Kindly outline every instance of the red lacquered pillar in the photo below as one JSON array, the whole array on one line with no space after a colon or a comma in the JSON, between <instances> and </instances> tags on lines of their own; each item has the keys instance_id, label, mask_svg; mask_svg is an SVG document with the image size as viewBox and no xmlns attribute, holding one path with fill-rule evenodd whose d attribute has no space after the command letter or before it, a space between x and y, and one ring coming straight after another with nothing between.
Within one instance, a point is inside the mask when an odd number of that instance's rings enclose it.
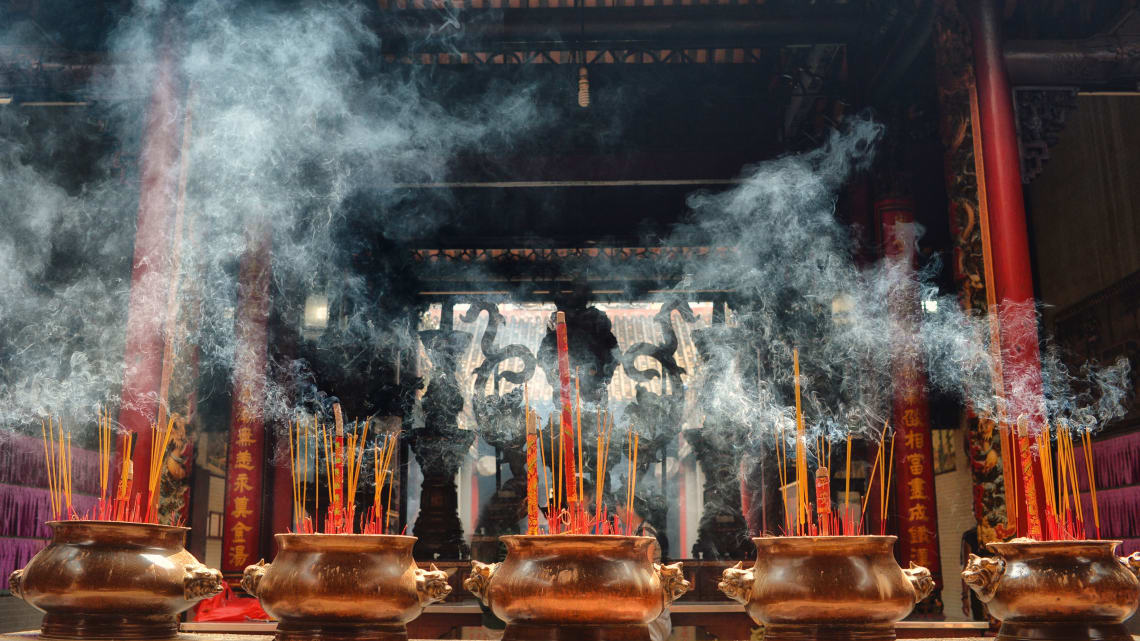
<instances>
[{"instance_id":1,"label":"red lacquered pillar","mask_svg":"<svg viewBox=\"0 0 1140 641\"><path fill-rule=\"evenodd\" d=\"M245 250L241 259L238 278L238 294L235 315L235 342L232 403L226 485L222 572L241 573L248 564L256 562L260 555L263 487L266 437L264 417L266 381L270 270L270 230L265 222L251 224L247 229ZM286 493L280 486L274 491Z\"/></svg>"},{"instance_id":2,"label":"red lacquered pillar","mask_svg":"<svg viewBox=\"0 0 1140 641\"><path fill-rule=\"evenodd\" d=\"M270 486L269 499L272 503L271 530L268 535L273 539L269 547L275 556L278 551L274 534L292 531L294 527L294 516L292 486L292 470L290 461L284 461L280 453L288 451L288 445L280 442L285 439L278 437L273 439L274 449L269 452L267 459L273 470Z\"/></svg>"},{"instance_id":3,"label":"red lacquered pillar","mask_svg":"<svg viewBox=\"0 0 1140 641\"><path fill-rule=\"evenodd\" d=\"M177 191L178 163L182 111L181 98L172 51L167 48L160 56L145 119L145 129L140 157L140 191L128 310L124 359L124 372L118 421L126 429L134 433L135 443L132 457L133 471L133 492L147 498L151 443L151 424L156 418L164 349L163 322L167 315L170 272L171 225Z\"/></svg>"},{"instance_id":4,"label":"red lacquered pillar","mask_svg":"<svg viewBox=\"0 0 1140 641\"><path fill-rule=\"evenodd\" d=\"M1024 509L1018 512L1018 534L1040 539L1044 492L1036 451L1030 448L1029 433L1038 429L1043 419L1042 387L1036 316L1028 237L1011 91L1002 53L1000 12L994 0L966 0L965 4L972 32L984 165L984 184L988 200L990 238L995 292L998 303L1002 386L1008 405L1007 421L1016 428L1019 417L1025 417L1028 431L1018 429L1016 438L1018 480Z\"/></svg>"}]
</instances>

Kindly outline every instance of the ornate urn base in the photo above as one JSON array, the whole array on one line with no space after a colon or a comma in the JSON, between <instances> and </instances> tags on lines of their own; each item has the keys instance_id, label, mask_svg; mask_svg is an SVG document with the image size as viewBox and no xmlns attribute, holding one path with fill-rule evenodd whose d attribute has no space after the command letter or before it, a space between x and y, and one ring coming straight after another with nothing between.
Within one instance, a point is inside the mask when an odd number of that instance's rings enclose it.
<instances>
[{"instance_id":1,"label":"ornate urn base","mask_svg":"<svg viewBox=\"0 0 1140 641\"><path fill-rule=\"evenodd\" d=\"M9 580L11 592L45 614L41 629L43 637L62 639L169 639L177 636L179 623L176 616L199 601L222 591L222 574L198 562L183 546L188 528L128 522L74 520L48 522L54 533L49 544L29 561L24 569L13 572Z\"/></svg>"},{"instance_id":2,"label":"ornate urn base","mask_svg":"<svg viewBox=\"0 0 1140 641\"><path fill-rule=\"evenodd\" d=\"M719 587L725 594L743 604L753 620L765 626L765 641L839 640L844 641L890 641L895 639L895 623L909 614L915 604L930 594L934 586L929 570L913 565L907 570L900 569L892 554L895 536L828 536L824 537L761 537L752 539L758 551L754 568L745 569L741 563L724 571Z\"/></svg>"},{"instance_id":3,"label":"ornate urn base","mask_svg":"<svg viewBox=\"0 0 1140 641\"><path fill-rule=\"evenodd\" d=\"M654 563L651 556L654 539L650 537L586 535L527 535L501 537L508 550L503 563L489 564L473 561L473 573L463 584L506 623L503 641L650 641L649 625L672 602L691 587L683 576L680 563L669 565Z\"/></svg>"},{"instance_id":4,"label":"ornate urn base","mask_svg":"<svg viewBox=\"0 0 1140 641\"><path fill-rule=\"evenodd\" d=\"M1128 641L1132 639L1123 623L1136 611L1140 585L1136 575L1140 566L1140 552L1119 560L1113 553L1120 541L1097 540L1042 542L1023 539L1004 543L990 543L987 547L997 555L989 558L972 555L962 575L964 580L988 606L991 614L1002 621L997 639L1005 641Z\"/></svg>"},{"instance_id":5,"label":"ornate urn base","mask_svg":"<svg viewBox=\"0 0 1140 641\"><path fill-rule=\"evenodd\" d=\"M279 620L276 636L277 641L312 641L335 640L371 641L407 641L406 623L419 615L427 604L444 599L451 591L446 574L433 566L430 571L419 569L411 558L416 537L394 535L332 534L276 534L278 555L270 565L262 561L245 569L241 586L259 599L266 612Z\"/></svg>"}]
</instances>

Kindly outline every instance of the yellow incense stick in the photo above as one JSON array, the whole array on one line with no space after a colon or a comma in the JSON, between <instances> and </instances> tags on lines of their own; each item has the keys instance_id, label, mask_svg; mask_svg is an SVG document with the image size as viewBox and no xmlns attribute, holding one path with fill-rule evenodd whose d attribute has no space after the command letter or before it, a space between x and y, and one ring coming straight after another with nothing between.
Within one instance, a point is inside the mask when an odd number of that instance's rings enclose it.
<instances>
[{"instance_id":1,"label":"yellow incense stick","mask_svg":"<svg viewBox=\"0 0 1140 641\"><path fill-rule=\"evenodd\" d=\"M849 508L851 470L852 440L852 436L850 432L848 432L846 442L846 455L845 478L844 514L846 515Z\"/></svg>"}]
</instances>

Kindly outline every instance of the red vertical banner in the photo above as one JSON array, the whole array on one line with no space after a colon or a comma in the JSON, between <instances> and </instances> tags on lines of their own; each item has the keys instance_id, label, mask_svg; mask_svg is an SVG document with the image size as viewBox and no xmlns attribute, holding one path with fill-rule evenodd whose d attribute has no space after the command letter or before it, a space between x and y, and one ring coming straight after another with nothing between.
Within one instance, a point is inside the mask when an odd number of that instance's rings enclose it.
<instances>
[{"instance_id":1,"label":"red vertical banner","mask_svg":"<svg viewBox=\"0 0 1140 641\"><path fill-rule=\"evenodd\" d=\"M246 249L240 263L238 282L238 297L235 315L234 381L227 469L222 572L240 572L260 558L261 523L265 441L264 415L267 355L267 326L269 307L270 260L270 239L268 226L247 228Z\"/></svg>"},{"instance_id":2,"label":"red vertical banner","mask_svg":"<svg viewBox=\"0 0 1140 641\"><path fill-rule=\"evenodd\" d=\"M912 562L930 569L939 591L942 587L933 468L934 462L931 425L926 390L927 382L917 347L912 341L919 329L921 307L914 272L914 263L917 240L914 219L914 201L904 198L879 200L875 206L882 230L885 256L899 271L899 277L889 296L890 312L895 333L892 357L894 449L895 486L899 513L899 555L904 565Z\"/></svg>"}]
</instances>

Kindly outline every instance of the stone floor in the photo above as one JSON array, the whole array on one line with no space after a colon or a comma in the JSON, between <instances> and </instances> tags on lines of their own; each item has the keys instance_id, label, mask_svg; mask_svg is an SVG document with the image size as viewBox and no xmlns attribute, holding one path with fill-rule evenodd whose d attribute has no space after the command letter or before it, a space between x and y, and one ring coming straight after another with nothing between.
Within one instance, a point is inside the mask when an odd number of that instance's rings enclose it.
<instances>
[{"instance_id":1,"label":"stone floor","mask_svg":"<svg viewBox=\"0 0 1140 641\"><path fill-rule=\"evenodd\" d=\"M0 596L0 633L13 632L38 628L41 622L42 614L18 598L8 595Z\"/></svg>"}]
</instances>

